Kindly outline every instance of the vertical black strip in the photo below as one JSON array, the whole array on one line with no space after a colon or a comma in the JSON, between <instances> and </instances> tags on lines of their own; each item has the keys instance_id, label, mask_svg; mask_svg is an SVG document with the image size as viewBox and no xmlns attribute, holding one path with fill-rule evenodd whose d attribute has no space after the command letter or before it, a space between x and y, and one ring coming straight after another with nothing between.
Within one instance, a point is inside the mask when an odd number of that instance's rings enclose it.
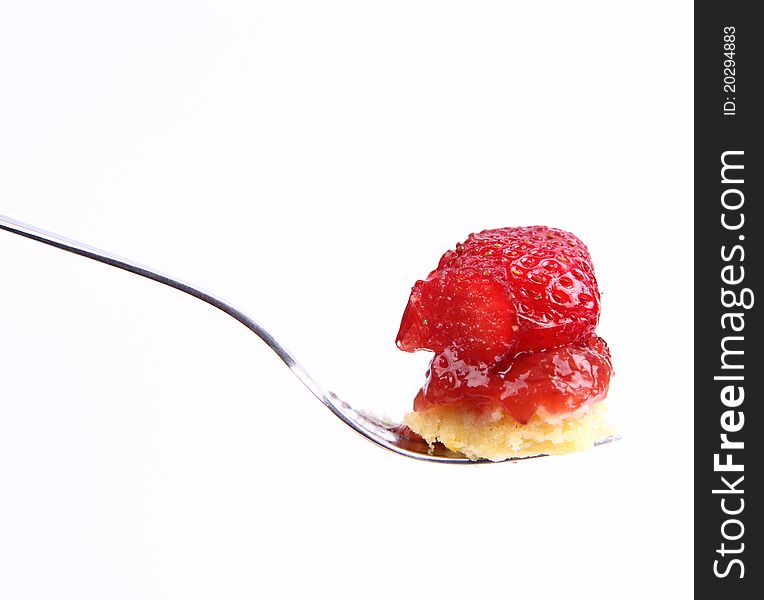
<instances>
[{"instance_id":1,"label":"vertical black strip","mask_svg":"<svg viewBox=\"0 0 764 600\"><path fill-rule=\"evenodd\" d=\"M762 330L760 305L764 303L764 291L761 287L763 216L760 205L764 201L763 122L764 36L756 2L719 0L695 4L695 343L695 596L731 599L764 598L764 557L760 521L764 456L764 424L762 418L764 363L761 359Z\"/></svg>"}]
</instances>

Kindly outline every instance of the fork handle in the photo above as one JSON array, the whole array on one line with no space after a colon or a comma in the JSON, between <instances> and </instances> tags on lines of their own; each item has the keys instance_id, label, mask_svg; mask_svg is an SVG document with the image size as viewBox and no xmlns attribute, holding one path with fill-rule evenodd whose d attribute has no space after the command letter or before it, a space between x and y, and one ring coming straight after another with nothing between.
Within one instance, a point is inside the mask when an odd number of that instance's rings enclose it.
<instances>
[{"instance_id":1,"label":"fork handle","mask_svg":"<svg viewBox=\"0 0 764 600\"><path fill-rule=\"evenodd\" d=\"M0 229L109 265L174 288L210 304L235 319L253 332L271 348L308 389L334 412L335 408L329 398L329 394L318 385L290 352L279 343L262 325L228 302L202 289L126 258L121 257L88 245L16 220L0 214Z\"/></svg>"}]
</instances>

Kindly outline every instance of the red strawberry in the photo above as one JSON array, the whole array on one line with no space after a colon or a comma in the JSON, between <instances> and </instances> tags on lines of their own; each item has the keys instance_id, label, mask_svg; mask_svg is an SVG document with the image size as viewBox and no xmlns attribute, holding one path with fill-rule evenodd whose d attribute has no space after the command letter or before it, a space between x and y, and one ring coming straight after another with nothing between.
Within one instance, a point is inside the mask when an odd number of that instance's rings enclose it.
<instances>
[{"instance_id":1,"label":"red strawberry","mask_svg":"<svg viewBox=\"0 0 764 600\"><path fill-rule=\"evenodd\" d=\"M437 355L432 360L425 385L414 400L414 410L418 412L437 405L460 405L477 412L484 412L499 407L523 425L540 409L551 415L564 416L583 406L603 399L607 393L612 369L609 350L605 341L595 335L588 340L541 352L522 353L503 364L474 366L456 358L449 349Z\"/></svg>"},{"instance_id":2,"label":"red strawberry","mask_svg":"<svg viewBox=\"0 0 764 600\"><path fill-rule=\"evenodd\" d=\"M460 354L481 361L491 362L509 353L514 333L512 328L516 328L515 309L508 296L504 284L481 271L469 268L436 272L425 281L416 282L402 319L398 342L399 347L408 351L423 349L441 351L450 346L455 346Z\"/></svg>"},{"instance_id":3,"label":"red strawberry","mask_svg":"<svg viewBox=\"0 0 764 600\"><path fill-rule=\"evenodd\" d=\"M466 241L443 255L437 268L423 281L416 282L404 314L397 339L398 347L406 351L425 349L441 353L449 347L458 358L473 362L494 362L505 356L524 351L534 351L566 345L589 337L597 325L600 310L599 293L590 256L585 245L571 233L543 226L491 229L469 236Z\"/></svg>"}]
</instances>

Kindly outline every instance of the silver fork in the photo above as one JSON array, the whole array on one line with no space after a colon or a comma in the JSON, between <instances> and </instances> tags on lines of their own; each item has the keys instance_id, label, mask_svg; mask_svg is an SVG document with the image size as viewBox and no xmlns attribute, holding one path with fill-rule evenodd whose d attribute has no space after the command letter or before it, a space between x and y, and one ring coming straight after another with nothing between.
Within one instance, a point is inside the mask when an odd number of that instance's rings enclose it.
<instances>
[{"instance_id":1,"label":"silver fork","mask_svg":"<svg viewBox=\"0 0 764 600\"><path fill-rule=\"evenodd\" d=\"M263 326L240 310L218 297L190 284L135 262L4 216L0 215L0 229L124 270L169 286L204 301L234 318L253 332L270 347L300 381L338 418L366 439L390 451L410 458L431 462L457 464L471 464L492 462L487 460L471 460L462 454L451 451L441 444L430 446L423 440L414 438L399 424L387 421L355 409L331 392L320 386L290 352L279 343ZM538 455L506 459L513 461L544 456ZM607 443L616 439L611 437L598 441L595 445Z\"/></svg>"}]
</instances>

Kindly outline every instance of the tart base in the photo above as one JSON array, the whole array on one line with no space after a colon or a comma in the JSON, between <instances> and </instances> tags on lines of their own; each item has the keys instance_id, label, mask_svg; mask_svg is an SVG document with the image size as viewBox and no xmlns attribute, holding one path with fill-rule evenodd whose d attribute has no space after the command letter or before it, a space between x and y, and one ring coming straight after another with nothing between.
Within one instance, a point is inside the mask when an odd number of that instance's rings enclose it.
<instances>
[{"instance_id":1,"label":"tart base","mask_svg":"<svg viewBox=\"0 0 764 600\"><path fill-rule=\"evenodd\" d=\"M522 424L500 410L480 415L460 407L446 406L436 406L421 412L409 412L404 419L405 424L429 443L441 442L449 449L462 453L474 461L481 458L496 461L545 454L561 454L589 449L597 441L615 433L606 418L607 408L603 402L597 402L563 418L535 414L527 424Z\"/></svg>"}]
</instances>

